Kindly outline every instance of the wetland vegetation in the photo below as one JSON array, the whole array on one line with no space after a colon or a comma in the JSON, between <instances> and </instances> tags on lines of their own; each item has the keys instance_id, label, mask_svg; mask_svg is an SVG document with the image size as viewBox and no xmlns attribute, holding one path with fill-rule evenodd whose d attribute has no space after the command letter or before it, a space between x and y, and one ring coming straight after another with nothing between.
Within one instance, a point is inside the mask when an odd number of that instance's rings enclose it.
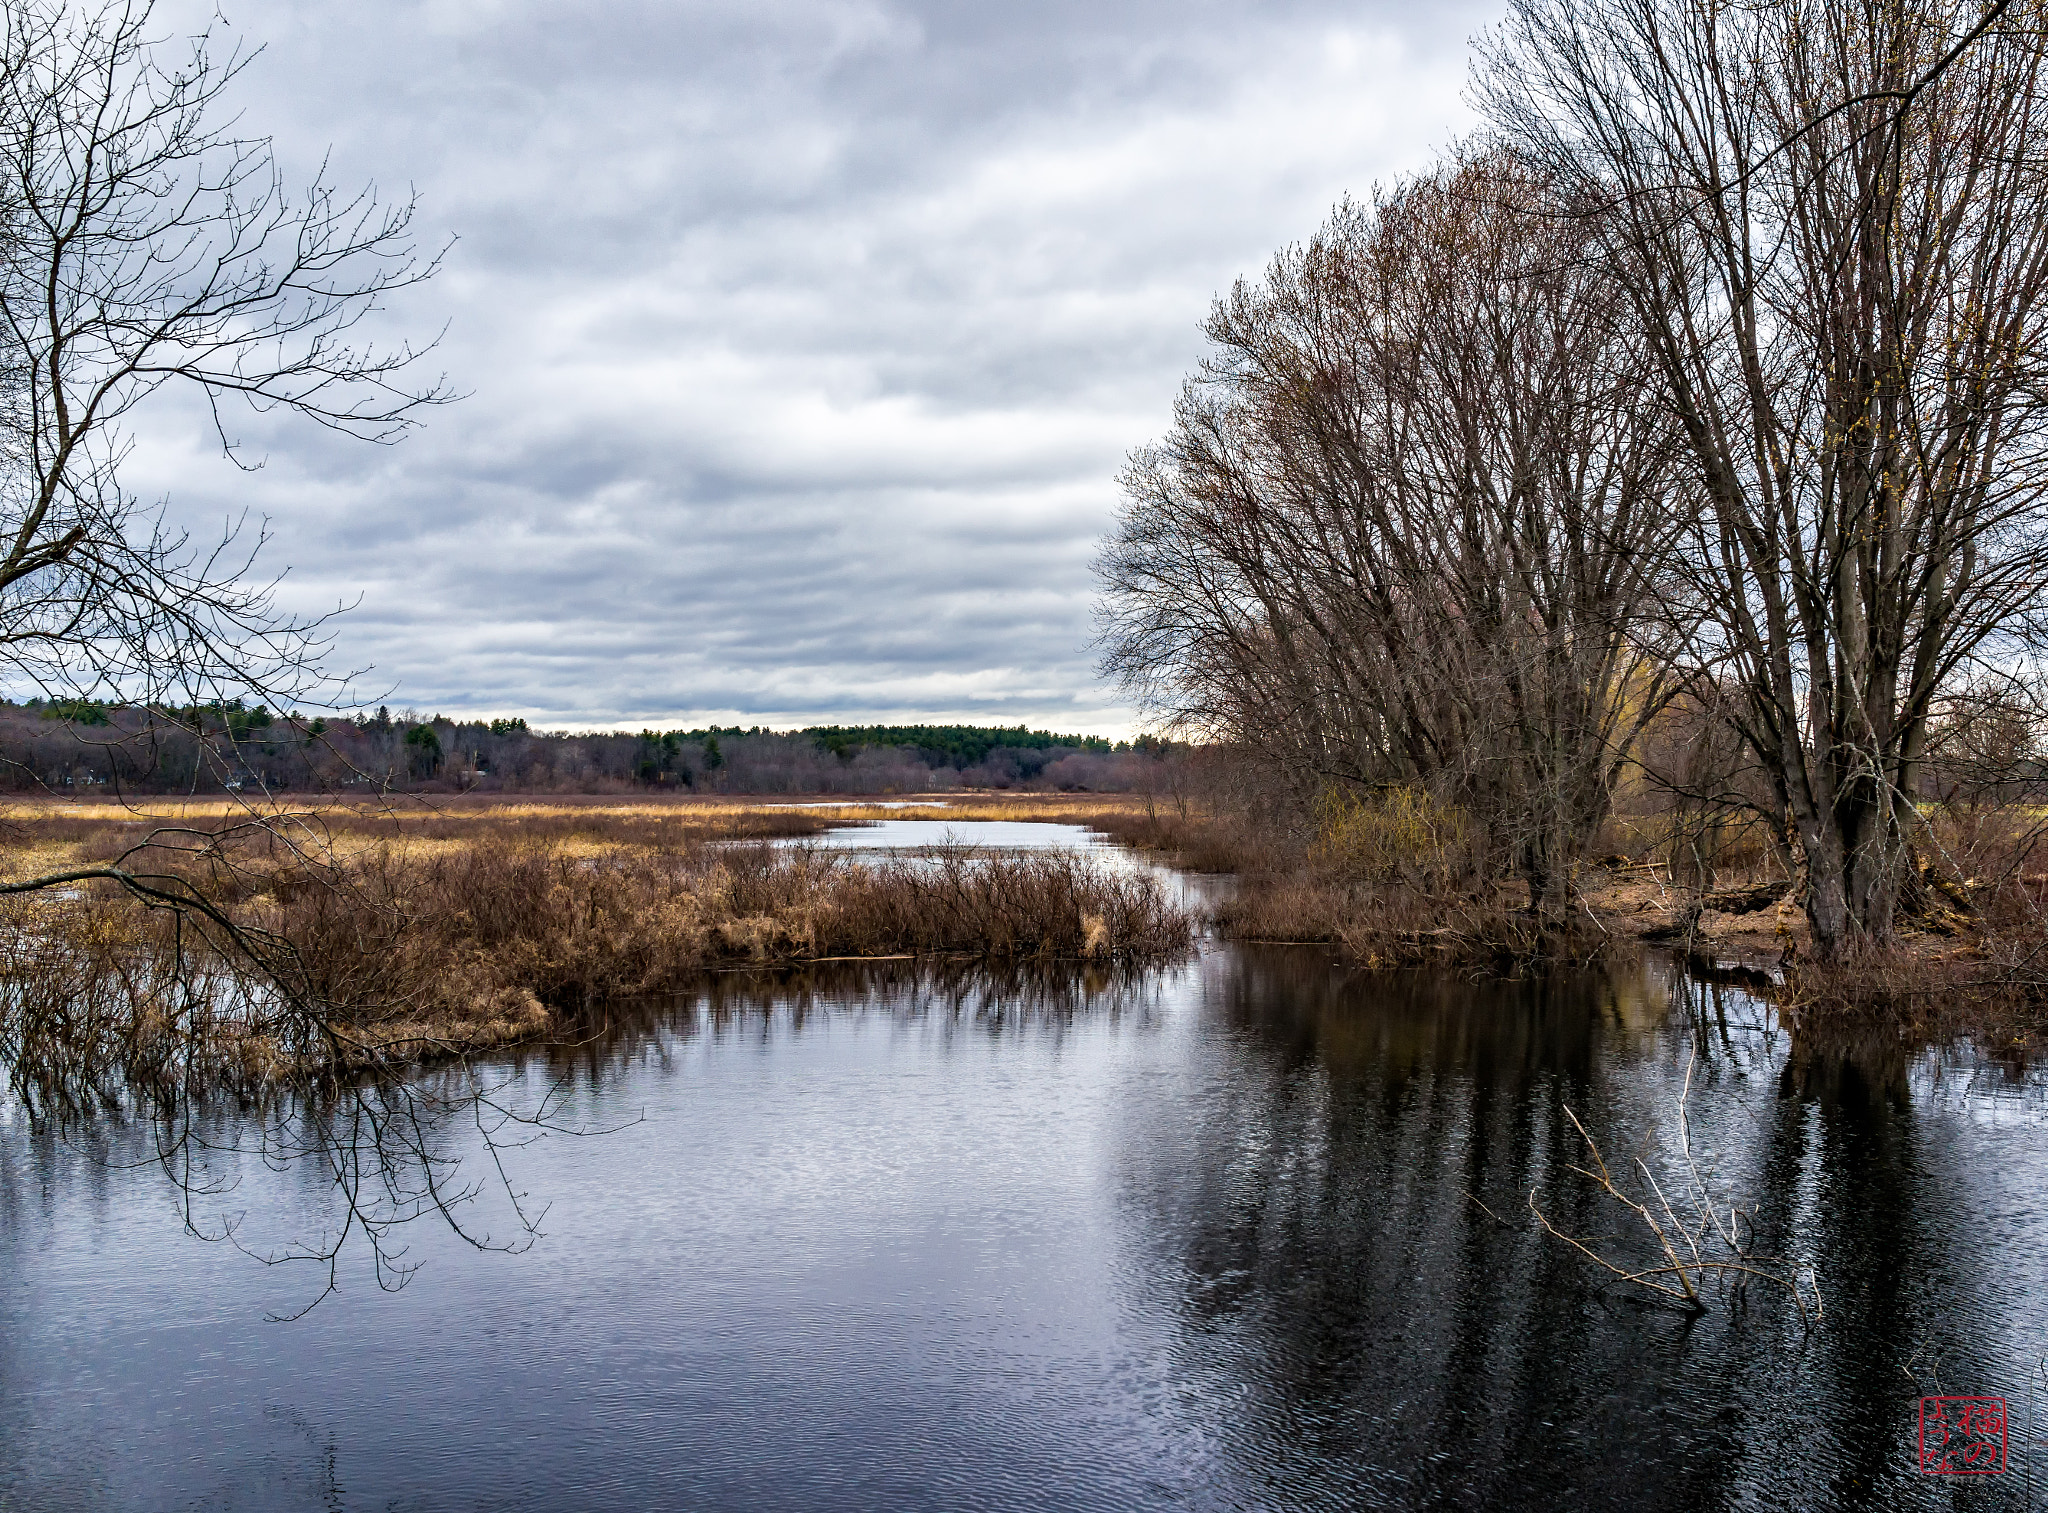
<instances>
[{"instance_id":1,"label":"wetland vegetation","mask_svg":"<svg viewBox=\"0 0 2048 1513\"><path fill-rule=\"evenodd\" d=\"M32 1106L79 1111L110 1100L115 1083L292 1082L474 1053L509 1041L586 1035L616 1006L681 989L709 968L855 957L938 956L1012 962L1126 963L1165 960L1188 946L1196 921L1149 875L1105 868L1079 852L990 853L958 845L898 858L862 858L802 842L861 813L659 801L636 804L335 805L254 819L241 806L198 802L151 815L123 806L16 805L6 821L27 842L13 862L74 881L61 896L41 887L4 897L7 950L0 972L0 1050L17 1093Z\"/></svg>"},{"instance_id":2,"label":"wetland vegetation","mask_svg":"<svg viewBox=\"0 0 2048 1513\"><path fill-rule=\"evenodd\" d=\"M388 1504L1050 1506L1936 1506L1908 1438L1919 1392L2032 1392L2043 1350L2039 1020L2048 995L2048 684L2035 657L2048 548L2048 125L2035 100L2048 44L2024 7L1518 0L1480 50L1481 131L1431 169L1353 203L1222 300L1167 436L1133 456L1101 566L1104 661L1171 740L933 724L541 733L522 720L346 710L325 621L283 616L233 536L194 547L121 487L122 417L166 385L389 441L449 393L408 376L417 352L348 344L362 315L431 274L402 206L283 192L267 147L218 112L238 62L161 65L147 7L8 0L0 74L0 338L9 343L0 536L0 756L23 795L0 822L0 1503ZM972 848L977 825L1084 826L1113 844ZM860 849L858 826L895 826L932 846ZM249 1293L302 1330L250 1333Z\"/></svg>"}]
</instances>

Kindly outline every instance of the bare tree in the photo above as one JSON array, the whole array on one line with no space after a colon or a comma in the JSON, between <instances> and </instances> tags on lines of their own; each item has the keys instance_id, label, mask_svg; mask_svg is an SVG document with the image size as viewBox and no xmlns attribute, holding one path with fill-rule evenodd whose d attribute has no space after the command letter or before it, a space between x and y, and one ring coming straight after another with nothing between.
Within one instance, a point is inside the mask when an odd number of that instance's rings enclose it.
<instances>
[{"instance_id":1,"label":"bare tree","mask_svg":"<svg viewBox=\"0 0 2048 1513\"><path fill-rule=\"evenodd\" d=\"M243 466L235 406L288 414L374 443L396 440L446 389L407 385L417 352L363 342L363 324L389 296L434 272L412 247L412 204L338 195L319 178L301 195L287 193L268 140L240 135L225 98L248 56L215 57L206 34L168 42L152 34L152 0L117 0L80 10L57 0L10 0L0 11L0 681L52 694L98 696L156 717L178 704L204 754L238 695L284 707L324 688L325 621L278 614L272 581L254 575L262 531L195 543L125 489L120 475L137 409L176 389L204 397L213 441ZM310 883L346 887L309 819L248 801L240 823L156 828L118 857L0 883L0 898L62 886L117 889L136 908L134 929L92 928L91 896L54 909L9 911L0 934L0 1056L14 1088L55 1087L54 1100L24 1099L31 1115L63 1119L132 1102L155 1120L163 1165L191 1198L194 1100L221 1086L287 1091L262 1146L329 1160L352 1219L385 1262L384 1228L424 1211L460 1226L446 1172L424 1140L442 1105L376 1083L405 1049L360 1044L295 947L234 907L235 871L247 847L296 851ZM228 980L248 1025L224 1024L212 1001ZM487 1092L468 1101L482 1119Z\"/></svg>"},{"instance_id":2,"label":"bare tree","mask_svg":"<svg viewBox=\"0 0 2048 1513\"><path fill-rule=\"evenodd\" d=\"M269 582L251 576L257 540L196 545L124 490L119 477L131 414L165 389L196 391L209 403L217 443L241 461L229 403L241 402L379 442L396 438L446 390L405 386L416 352L356 343L353 332L390 295L434 271L411 245L412 204L383 207L372 192L340 197L318 178L301 196L287 194L267 140L239 135L222 97L249 61L240 51L216 59L205 35L168 43L151 36L151 0L121 0L81 12L59 0L9 0L0 45L0 602L0 672L46 690L100 692L141 703L181 694L187 702L253 689L282 704L318 680L321 624L276 615Z\"/></svg>"},{"instance_id":3,"label":"bare tree","mask_svg":"<svg viewBox=\"0 0 2048 1513\"><path fill-rule=\"evenodd\" d=\"M1690 650L1694 669L1739 692L1732 713L1802 848L1812 940L1824 957L1888 939L1915 845L1930 718L1947 688L2033 614L2048 563L2043 344L2048 332L2048 127L2039 88L2047 35L2040 6L1917 0L1732 5L1696 0L1514 0L1508 23L1484 47L1478 93L1499 134L1586 208L1603 274L1626 294L1684 435L1703 508L1679 561L1710 614Z\"/></svg>"},{"instance_id":4,"label":"bare tree","mask_svg":"<svg viewBox=\"0 0 2048 1513\"><path fill-rule=\"evenodd\" d=\"M167 42L152 35L152 0L115 0L80 12L58 0L9 0L0 37L0 679L48 693L102 695L153 715L129 740L149 742L164 706L236 708L245 693L284 707L324 687L325 621L277 614L273 580L255 576L256 540L233 529L212 544L196 544L122 486L130 417L153 398L180 389L204 397L215 442L243 465L232 405L289 414L371 442L392 442L448 394L442 385L406 386L417 352L362 343L356 331L390 295L433 274L435 264L412 247L412 203L383 207L372 192L341 198L319 178L299 197L287 193L267 139L239 135L224 96L249 61L240 51L216 59L207 34ZM119 879L152 908L167 902Z\"/></svg>"},{"instance_id":5,"label":"bare tree","mask_svg":"<svg viewBox=\"0 0 2048 1513\"><path fill-rule=\"evenodd\" d=\"M1574 865L1607 812L1617 773L1637 733L1670 694L1669 659L1646 640L1671 621L1660 601L1672 527L1669 466L1675 440L1659 407L1639 403L1650 366L1612 286L1585 261L1586 226L1554 205L1551 185L1508 155L1491 153L1413 182L1365 207L1346 205L1310 244L1281 254L1261 287L1238 286L1207 324L1216 354L1184 391L1170 439L1137 455L1126 477L1126 509L1100 561L1106 665L1159 711L1265 751L1292 770L1297 787L1418 785L1476 815L1543 911L1569 903Z\"/></svg>"}]
</instances>

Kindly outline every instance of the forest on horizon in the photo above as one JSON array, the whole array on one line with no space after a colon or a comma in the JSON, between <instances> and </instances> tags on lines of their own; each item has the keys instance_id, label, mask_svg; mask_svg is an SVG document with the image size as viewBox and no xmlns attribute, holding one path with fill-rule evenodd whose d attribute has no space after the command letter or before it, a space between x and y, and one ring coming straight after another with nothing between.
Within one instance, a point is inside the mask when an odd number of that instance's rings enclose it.
<instances>
[{"instance_id":1,"label":"forest on horizon","mask_svg":"<svg viewBox=\"0 0 2048 1513\"><path fill-rule=\"evenodd\" d=\"M532 730L524 719L460 719L380 708L351 718L310 718L236 700L162 711L80 699L0 703L0 783L17 792L98 793L346 792L351 791L602 793L645 791L764 794L917 792L957 788L1129 791L1149 786L1172 747L1154 736L1128 742L1014 726L932 725L817 726L794 730L734 726L671 730L554 732Z\"/></svg>"}]
</instances>

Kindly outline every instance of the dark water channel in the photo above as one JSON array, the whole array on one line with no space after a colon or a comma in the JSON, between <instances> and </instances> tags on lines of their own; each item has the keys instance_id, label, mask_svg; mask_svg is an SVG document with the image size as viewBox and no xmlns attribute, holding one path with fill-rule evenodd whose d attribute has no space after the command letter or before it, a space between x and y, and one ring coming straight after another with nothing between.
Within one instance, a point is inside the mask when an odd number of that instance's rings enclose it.
<instances>
[{"instance_id":1,"label":"dark water channel","mask_svg":"<svg viewBox=\"0 0 2048 1513\"><path fill-rule=\"evenodd\" d=\"M144 1128L41 1135L0 1109L0 1509L2029 1508L2048 1504L2029 1476L2029 1411L2048 1417L2047 1099L2041 1078L1967 1055L1800 1045L1746 994L1687 983L1665 966L1541 983L1360 975L1311 950L1207 947L1191 962L1132 978L934 977L895 963L775 980L734 973L589 1045L505 1059L513 1101L566 1087L560 1122L609 1133L549 1136L507 1155L517 1188L548 1207L539 1243L521 1256L469 1250L427 1221L405 1234L419 1274L399 1293L380 1292L360 1252L345 1252L341 1290L295 1324L264 1321L318 1291L314 1278L186 1235ZM1561 1226L1646 1261L1637 1235L1567 1165L1584 1159L1567 1103L1608 1151L1673 1178L1676 1093L1693 1057L1692 1143L1715 1191L1758 1205L1769 1247L1815 1270L1826 1313L1813 1327L1768 1287L1692 1320L1605 1292L1592 1265L1532 1227L1530 1189ZM1916 1399L1933 1391L2009 1399L2011 1469L1997 1478L1937 1479L1917 1472ZM242 1242L260 1252L337 1222L332 1191L306 1162L275 1171L250 1158L199 1214L240 1216ZM474 1210L500 1236L517 1230L488 1188ZM225 1141L245 1116L217 1110L206 1128ZM458 1122L445 1137L479 1166Z\"/></svg>"}]
</instances>

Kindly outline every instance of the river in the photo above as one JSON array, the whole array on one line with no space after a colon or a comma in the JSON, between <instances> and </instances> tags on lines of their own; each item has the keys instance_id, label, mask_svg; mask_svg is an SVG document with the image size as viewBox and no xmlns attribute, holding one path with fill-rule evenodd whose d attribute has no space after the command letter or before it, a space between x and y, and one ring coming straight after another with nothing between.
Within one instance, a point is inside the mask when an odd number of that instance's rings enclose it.
<instances>
[{"instance_id":1,"label":"river","mask_svg":"<svg viewBox=\"0 0 2048 1513\"><path fill-rule=\"evenodd\" d=\"M146 1126L108 1124L58 1137L0 1106L0 1509L652 1509L2029 1508L2048 1503L2048 1460L2030 1476L2033 1414L2048 1416L2048 1084L2034 1071L1961 1049L1805 1046L1741 989L1692 984L1667 963L1540 981L1358 972L1319 950L1205 943L1186 961L1136 974L938 972L903 963L719 976L686 1000L637 1010L591 1044L505 1056L485 1069L506 1108L550 1107L550 1131L502 1155L540 1235L522 1254L469 1247L430 1214L391 1233L411 1281L381 1290L363 1246L343 1247L338 1290L294 1323L268 1322L320 1296L318 1268L261 1264L342 1217L316 1162L219 1158L192 1212L203 1228L232 1218L238 1245L188 1235ZM1766 1283L1694 1317L1642 1303L1536 1224L1529 1203L1614 1256L1644 1256L1642 1226L1567 1167L1588 1162L1568 1105L1618 1170L1638 1156L1669 1186L1679 1168L1677 1106L1689 1067L1691 1145L1709 1190L1756 1211L1765 1247L1818 1282L1818 1320ZM1921 1475L1917 1403L1931 1393L2007 1399L2008 1469L1994 1477ZM485 1179L467 1221L498 1244L523 1234L500 1186ZM467 1178L491 1175L473 1122L440 1129ZM223 1107L194 1115L214 1144L250 1140L255 1116Z\"/></svg>"}]
</instances>

